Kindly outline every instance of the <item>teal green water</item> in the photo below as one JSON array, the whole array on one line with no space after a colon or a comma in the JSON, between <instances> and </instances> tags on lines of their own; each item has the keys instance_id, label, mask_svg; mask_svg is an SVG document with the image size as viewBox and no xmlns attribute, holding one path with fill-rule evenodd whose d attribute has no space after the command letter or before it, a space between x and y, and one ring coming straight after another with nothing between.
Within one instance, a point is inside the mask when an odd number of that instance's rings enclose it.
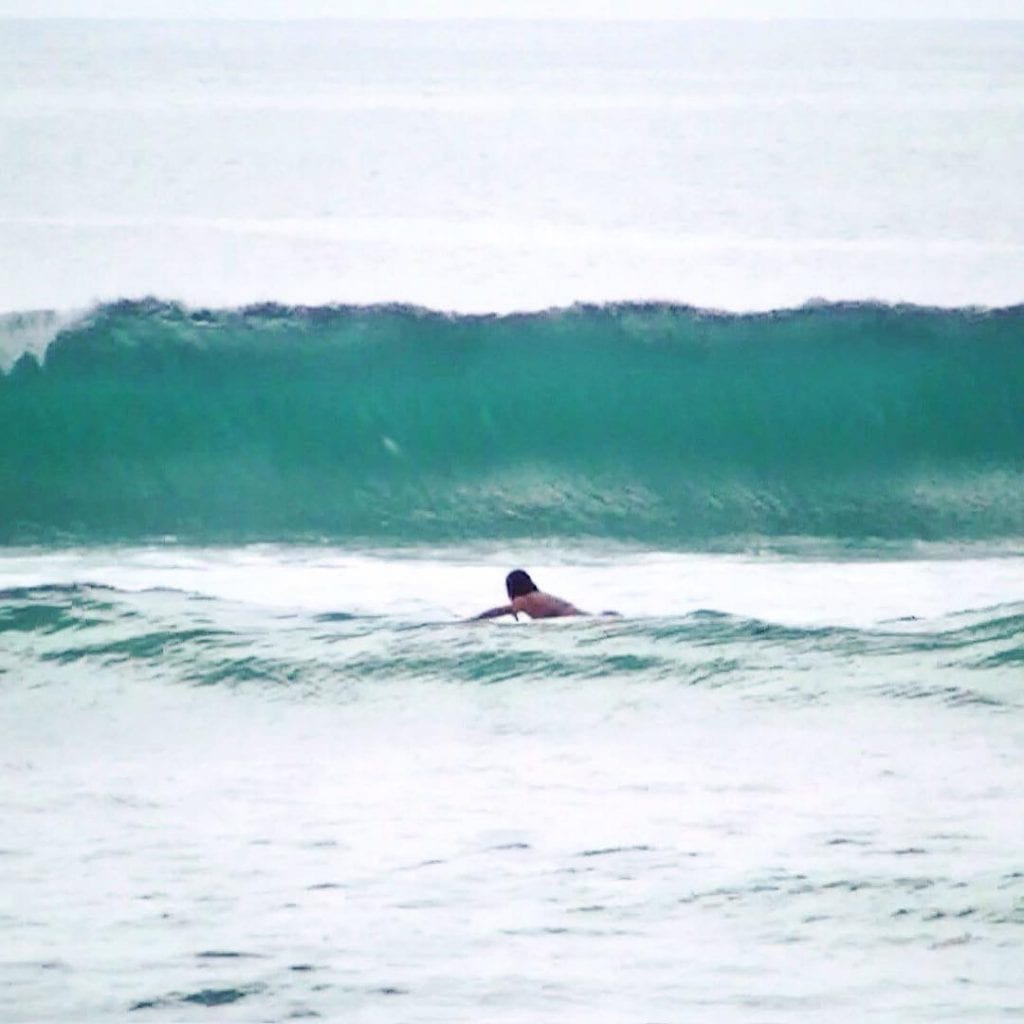
<instances>
[{"instance_id":1,"label":"teal green water","mask_svg":"<svg viewBox=\"0 0 1024 1024\"><path fill-rule=\"evenodd\" d=\"M65 679L74 686L75 670L107 671L179 685L289 690L299 699L348 697L402 684L424 687L503 684L565 686L611 678L616 685L727 688L732 696L783 705L914 700L961 708L1020 709L1018 669L1024 662L1024 603L1018 602L927 620L910 619L863 628L829 625L788 625L705 610L677 616L578 620L570 631L531 632L471 627L457 621L421 622L389 616L296 612L284 616L167 588L135 592L94 584L0 588L0 632L10 647L6 665L48 686Z\"/></svg>"},{"instance_id":2,"label":"teal green water","mask_svg":"<svg viewBox=\"0 0 1024 1024\"><path fill-rule=\"evenodd\" d=\"M586 307L512 316L448 316L405 307L201 310L148 301L104 306L56 337L41 365L25 355L0 383L0 542L130 540L165 535L201 542L326 538L405 543L551 536L592 537L699 548L735 536L956 541L1024 535L1024 307L988 312L851 304L742 316L665 305Z\"/></svg>"}]
</instances>

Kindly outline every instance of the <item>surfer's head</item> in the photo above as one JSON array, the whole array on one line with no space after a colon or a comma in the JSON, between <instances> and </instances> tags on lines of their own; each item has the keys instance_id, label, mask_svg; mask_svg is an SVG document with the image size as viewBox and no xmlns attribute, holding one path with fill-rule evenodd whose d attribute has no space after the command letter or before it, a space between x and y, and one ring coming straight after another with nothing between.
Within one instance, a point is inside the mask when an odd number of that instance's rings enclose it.
<instances>
[{"instance_id":1,"label":"surfer's head","mask_svg":"<svg viewBox=\"0 0 1024 1024\"><path fill-rule=\"evenodd\" d=\"M510 600L538 590L531 578L524 570L518 569L509 573L506 578L506 588L508 596Z\"/></svg>"}]
</instances>

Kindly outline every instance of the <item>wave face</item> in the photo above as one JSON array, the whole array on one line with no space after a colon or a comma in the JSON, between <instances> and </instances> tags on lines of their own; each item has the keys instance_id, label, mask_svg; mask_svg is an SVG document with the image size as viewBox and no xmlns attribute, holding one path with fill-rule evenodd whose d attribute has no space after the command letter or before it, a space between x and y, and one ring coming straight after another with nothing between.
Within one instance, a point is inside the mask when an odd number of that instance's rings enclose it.
<instances>
[{"instance_id":1,"label":"wave face","mask_svg":"<svg viewBox=\"0 0 1024 1024\"><path fill-rule=\"evenodd\" d=\"M993 312L850 304L741 316L659 305L616 305L507 316L449 316L406 307L252 308L209 312L149 300L106 305L58 334L41 361L26 353L0 381L0 543L116 541L166 536L203 543L317 538L402 543L555 536L596 537L684 547L749 536L952 541L1024 537L1024 306Z\"/></svg>"}]
</instances>

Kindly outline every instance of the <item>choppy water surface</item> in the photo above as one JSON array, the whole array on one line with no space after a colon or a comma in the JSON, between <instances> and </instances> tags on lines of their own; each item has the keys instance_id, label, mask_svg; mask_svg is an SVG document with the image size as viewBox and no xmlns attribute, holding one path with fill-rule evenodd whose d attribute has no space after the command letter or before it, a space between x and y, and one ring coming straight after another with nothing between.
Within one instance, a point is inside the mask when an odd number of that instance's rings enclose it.
<instances>
[{"instance_id":1,"label":"choppy water surface","mask_svg":"<svg viewBox=\"0 0 1024 1024\"><path fill-rule=\"evenodd\" d=\"M190 1019L212 1012L227 1019L495 1019L702 1020L1005 1019L1019 1008L1024 889L1019 808L1024 605L1011 601L1020 559L993 558L982 597L1005 599L985 608L951 613L956 585L982 575L954 561L853 563L673 556L647 566L647 580L690 579L655 596L669 613L514 625L454 621L488 604L501 580L496 558L461 561L413 555L377 561L309 550L290 564L283 550L206 554L151 550L5 559L0 615L4 795L3 1014L6 1019ZM544 566L542 581L611 597L629 614L642 560ZM697 605L701 596L763 602L787 581L792 592L774 620ZM868 580L902 576L904 616L871 622ZM408 581L410 594L387 604L392 572ZM67 583L76 566L96 583ZM248 578L249 600L227 596ZM441 608L432 578L456 607Z\"/></svg>"},{"instance_id":2,"label":"choppy water surface","mask_svg":"<svg viewBox=\"0 0 1024 1024\"><path fill-rule=\"evenodd\" d=\"M0 1012L9 1021L335 1020L377 1022L1003 1022L1024 1016L1024 727L1024 410L1022 24L973 22L289 23L7 20L0 35ZM461 621L501 600L503 575L514 566L598 616L546 624Z\"/></svg>"}]
</instances>

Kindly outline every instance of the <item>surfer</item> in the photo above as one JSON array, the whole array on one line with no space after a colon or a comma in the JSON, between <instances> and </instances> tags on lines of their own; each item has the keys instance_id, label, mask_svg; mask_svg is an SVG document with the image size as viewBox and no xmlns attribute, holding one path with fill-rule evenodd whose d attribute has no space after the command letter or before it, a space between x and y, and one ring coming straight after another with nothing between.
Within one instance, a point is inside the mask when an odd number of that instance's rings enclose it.
<instances>
[{"instance_id":1,"label":"surfer","mask_svg":"<svg viewBox=\"0 0 1024 1024\"><path fill-rule=\"evenodd\" d=\"M564 600L540 591L529 575L524 570L515 569L506 576L506 590L511 603L486 610L473 618L477 620L494 618L510 614L518 620L518 613L522 612L534 619L572 616L588 614Z\"/></svg>"}]
</instances>

